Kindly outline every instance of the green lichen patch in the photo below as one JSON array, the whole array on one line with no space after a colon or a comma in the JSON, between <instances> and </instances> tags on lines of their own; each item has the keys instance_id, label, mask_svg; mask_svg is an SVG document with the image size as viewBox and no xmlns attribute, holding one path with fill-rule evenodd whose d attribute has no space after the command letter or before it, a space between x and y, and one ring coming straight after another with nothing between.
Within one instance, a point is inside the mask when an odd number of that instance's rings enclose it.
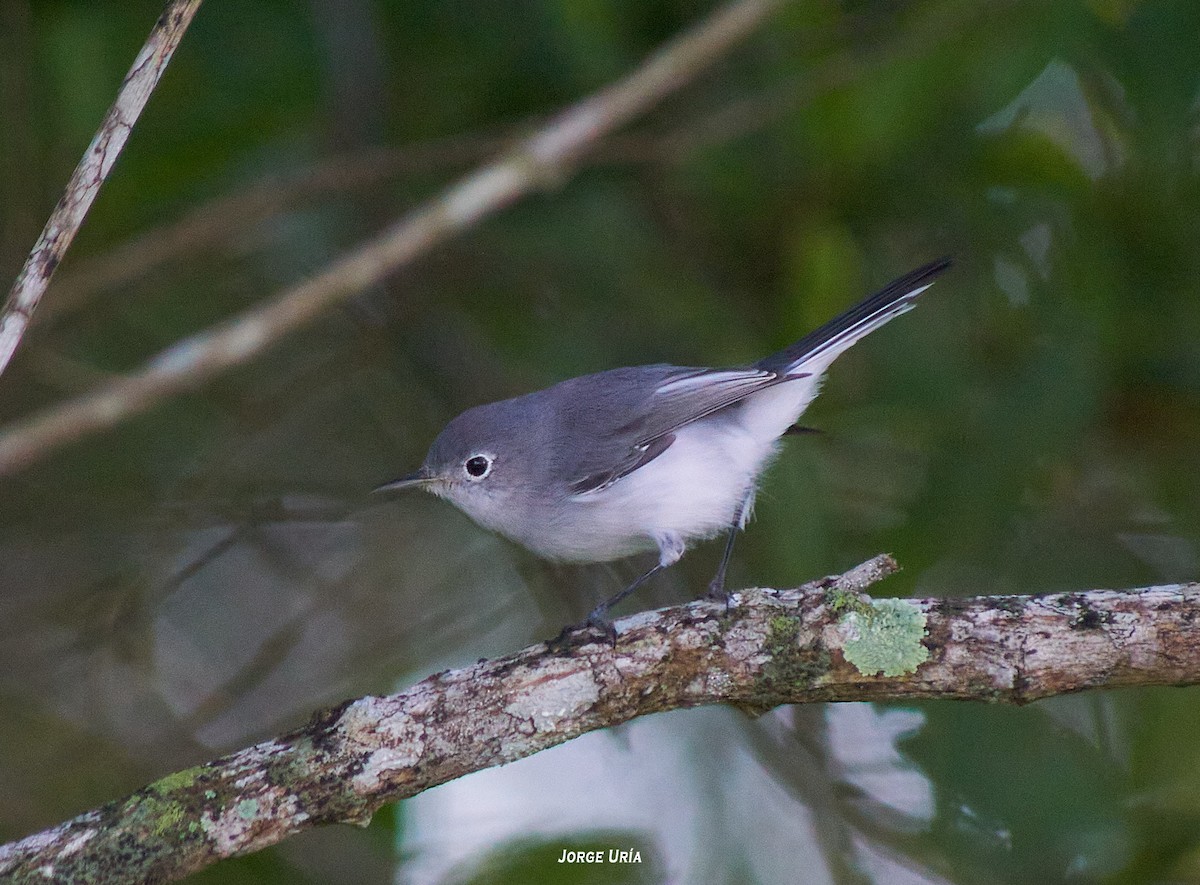
<instances>
[{"instance_id":1,"label":"green lichen patch","mask_svg":"<svg viewBox=\"0 0 1200 885\"><path fill-rule=\"evenodd\" d=\"M782 689L808 688L828 672L831 662L827 651L823 648L804 648L798 643L801 627L798 618L781 615L771 619L768 625L768 633L764 647L770 658L763 667L762 682L764 690L776 692Z\"/></svg>"},{"instance_id":2,"label":"green lichen patch","mask_svg":"<svg viewBox=\"0 0 1200 885\"><path fill-rule=\"evenodd\" d=\"M897 599L863 600L860 596L855 598L862 604L849 607L838 623L848 629L850 637L843 646L844 658L865 675L881 674L892 677L914 672L919 665L929 659L929 650L921 643L926 634L926 615L915 605L907 600Z\"/></svg>"},{"instance_id":3,"label":"green lichen patch","mask_svg":"<svg viewBox=\"0 0 1200 885\"><path fill-rule=\"evenodd\" d=\"M860 593L842 590L837 588L825 591L825 602L836 616L852 612L867 615L872 612L872 602L871 598Z\"/></svg>"},{"instance_id":4,"label":"green lichen patch","mask_svg":"<svg viewBox=\"0 0 1200 885\"><path fill-rule=\"evenodd\" d=\"M154 787L141 790L122 805L121 826L135 832L149 832L160 838L175 834L187 816L187 810L182 804L160 796L159 792Z\"/></svg>"},{"instance_id":5,"label":"green lichen patch","mask_svg":"<svg viewBox=\"0 0 1200 885\"><path fill-rule=\"evenodd\" d=\"M159 795L164 796L179 790L191 787L204 771L203 767L197 766L168 775L149 785L147 789Z\"/></svg>"},{"instance_id":6,"label":"green lichen patch","mask_svg":"<svg viewBox=\"0 0 1200 885\"><path fill-rule=\"evenodd\" d=\"M178 804L170 803L163 803L161 807L155 814L151 815L153 822L153 830L157 836L161 837L175 832L184 821L186 814L185 809Z\"/></svg>"},{"instance_id":7,"label":"green lichen patch","mask_svg":"<svg viewBox=\"0 0 1200 885\"><path fill-rule=\"evenodd\" d=\"M799 631L799 623L796 618L783 615L772 617L769 623L769 632L766 645L768 650L773 654L782 648L790 647L796 641Z\"/></svg>"}]
</instances>

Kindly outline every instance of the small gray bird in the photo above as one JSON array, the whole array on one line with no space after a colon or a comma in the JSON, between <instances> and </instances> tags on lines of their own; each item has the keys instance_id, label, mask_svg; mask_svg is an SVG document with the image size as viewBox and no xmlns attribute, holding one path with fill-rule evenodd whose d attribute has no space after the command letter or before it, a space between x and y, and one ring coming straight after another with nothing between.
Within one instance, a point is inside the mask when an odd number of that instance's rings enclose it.
<instances>
[{"instance_id":1,"label":"small gray bird","mask_svg":"<svg viewBox=\"0 0 1200 885\"><path fill-rule=\"evenodd\" d=\"M777 452L780 442L818 393L823 374L835 358L858 340L914 306L915 300L951 262L945 258L916 269L785 349L746 367L721 369L680 367L663 364L615 369L571 379L533 393L468 409L450 422L434 441L418 471L381 487L377 491L418 487L447 499L482 526L506 536L549 560L597 563L657 549L657 564L618 594L596 606L585 623L616 639L608 611L654 574L678 561L690 544L728 531L728 541L708 595L726 599L725 577L736 534L750 519L759 477Z\"/></svg>"}]
</instances>

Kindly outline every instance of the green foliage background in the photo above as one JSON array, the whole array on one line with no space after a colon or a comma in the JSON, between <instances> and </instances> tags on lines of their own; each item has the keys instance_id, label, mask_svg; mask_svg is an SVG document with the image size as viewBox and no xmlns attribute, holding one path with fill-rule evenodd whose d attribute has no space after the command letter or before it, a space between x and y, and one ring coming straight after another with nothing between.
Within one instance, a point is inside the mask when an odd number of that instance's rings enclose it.
<instances>
[{"instance_id":1,"label":"green foliage background","mask_svg":"<svg viewBox=\"0 0 1200 885\"><path fill-rule=\"evenodd\" d=\"M546 568L433 501L400 502L335 519L312 515L413 467L442 423L467 406L615 365L744 363L787 343L894 276L946 252L958 265L906 316L840 359L806 421L825 433L792 441L767 479L755 524L738 549L732 583L787 586L890 550L906 568L882 590L895 595L1019 593L1195 580L1200 563L1200 6L1190 0L796 1L744 47L591 158L579 176L490 220L241 369L114 432L72 446L0 486L0 840L16 838L180 768L303 720L316 707L548 636L635 568ZM140 364L163 348L307 276L561 106L613 80L712 7L705 3L577 0L209 3L205 3L50 292L40 320L0 387L0 418L12 420ZM808 880L972 882L1200 882L1200 707L1195 690L1096 693L1018 709L942 703L905 706L911 726L875 773L903 772L930 800L873 795L834 738L836 710L786 710L753 724L720 710L677 713L643 727L676 736L680 781L653 798L663 819L703 820L704 859L682 869L669 837L632 813L647 797L570 795L578 828L525 824L420 880L413 865L438 849L414 837L434 807L405 803L363 831L318 833L199 876L197 881L790 881L760 859L816 856ZM0 12L0 278L12 279L156 15L157 1L12 0ZM779 788L780 835L740 822L728 759L745 759ZM278 200L262 213L228 202L164 259L142 266L154 240L197 209L256 188ZM718 554L702 547L638 600L645 606L697 596ZM614 778L639 765L638 725L623 757L596 750L624 739L605 735L562 759ZM559 851L609 845L645 848L642 867L563 870ZM319 186L314 168L338 171L341 185Z\"/></svg>"}]
</instances>

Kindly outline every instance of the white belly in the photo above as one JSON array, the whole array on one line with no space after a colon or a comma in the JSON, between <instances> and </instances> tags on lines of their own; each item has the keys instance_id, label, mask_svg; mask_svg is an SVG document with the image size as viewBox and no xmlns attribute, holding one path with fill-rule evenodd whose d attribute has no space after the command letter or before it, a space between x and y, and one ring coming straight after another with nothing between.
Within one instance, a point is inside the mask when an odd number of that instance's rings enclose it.
<instances>
[{"instance_id":1,"label":"white belly","mask_svg":"<svg viewBox=\"0 0 1200 885\"><path fill-rule=\"evenodd\" d=\"M759 473L776 450L776 440L764 442L755 438L740 424L722 417L702 420L678 429L674 443L659 457L600 492L577 496L568 503L569 531L554 531L553 551L544 546L540 552L557 559L587 561L615 559L657 546L655 539L672 534L686 542L708 539L728 529L754 486ZM570 537L568 545L558 543Z\"/></svg>"}]
</instances>

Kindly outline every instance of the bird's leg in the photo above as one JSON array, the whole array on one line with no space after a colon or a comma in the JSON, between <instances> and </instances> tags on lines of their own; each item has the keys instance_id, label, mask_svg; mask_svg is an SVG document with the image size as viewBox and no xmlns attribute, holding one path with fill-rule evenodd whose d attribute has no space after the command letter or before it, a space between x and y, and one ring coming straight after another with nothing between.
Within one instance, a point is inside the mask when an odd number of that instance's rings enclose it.
<instances>
[{"instance_id":1,"label":"bird's leg","mask_svg":"<svg viewBox=\"0 0 1200 885\"><path fill-rule=\"evenodd\" d=\"M725 587L726 575L737 534L743 527L754 497L754 489L751 489L736 511L730 527L723 553L716 573L709 585L707 597L714 600L725 602L728 609L729 599L729 594Z\"/></svg>"},{"instance_id":2,"label":"bird's leg","mask_svg":"<svg viewBox=\"0 0 1200 885\"><path fill-rule=\"evenodd\" d=\"M565 627L560 634L548 643L551 649L561 650L571 645L566 641L570 635L581 629L596 629L603 633L615 648L617 633L608 612L635 591L652 576L678 561L685 549L683 539L673 534L655 538L660 554L659 562L618 593L597 605L582 623Z\"/></svg>"},{"instance_id":3,"label":"bird's leg","mask_svg":"<svg viewBox=\"0 0 1200 885\"><path fill-rule=\"evenodd\" d=\"M790 425L783 433L784 436L791 435L811 435L824 433L819 429L797 424Z\"/></svg>"},{"instance_id":4,"label":"bird's leg","mask_svg":"<svg viewBox=\"0 0 1200 885\"><path fill-rule=\"evenodd\" d=\"M595 607L584 621L578 624L569 624L553 639L547 645L554 650L564 650L574 644L568 641L569 637L578 631L597 630L604 634L615 649L617 633L608 611L626 598L652 576L666 567L660 562L636 579L628 586ZM580 642L586 635L586 631L584 635L578 638Z\"/></svg>"},{"instance_id":5,"label":"bird's leg","mask_svg":"<svg viewBox=\"0 0 1200 885\"><path fill-rule=\"evenodd\" d=\"M608 616L608 611L626 598L651 577L666 567L660 562L636 579L628 586L616 594L601 603L593 609L584 623L585 626L597 629L610 639L615 648L616 642L616 631L612 621Z\"/></svg>"},{"instance_id":6,"label":"bird's leg","mask_svg":"<svg viewBox=\"0 0 1200 885\"><path fill-rule=\"evenodd\" d=\"M723 553L716 574L710 582L707 594L707 598L719 601L725 601L728 605L729 593L725 588L726 574L737 534L740 529L736 519L729 530Z\"/></svg>"}]
</instances>

